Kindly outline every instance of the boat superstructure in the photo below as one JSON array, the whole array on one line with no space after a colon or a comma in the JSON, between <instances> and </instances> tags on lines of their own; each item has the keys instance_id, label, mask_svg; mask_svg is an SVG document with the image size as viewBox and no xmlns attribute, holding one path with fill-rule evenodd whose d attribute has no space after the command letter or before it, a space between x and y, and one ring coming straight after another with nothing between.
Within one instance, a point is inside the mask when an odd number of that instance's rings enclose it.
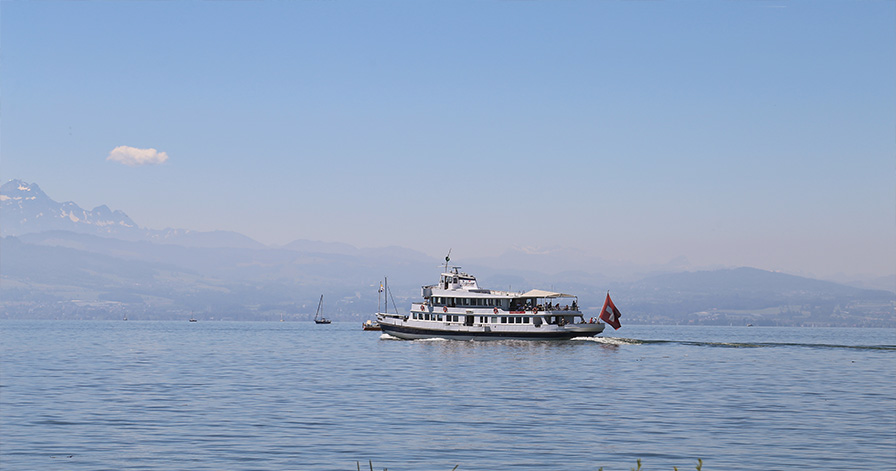
<instances>
[{"instance_id":1,"label":"boat superstructure","mask_svg":"<svg viewBox=\"0 0 896 471\"><path fill-rule=\"evenodd\" d=\"M481 288L473 275L460 271L460 267L448 267L447 262L438 284L423 286L421 292L423 301L413 303L407 314L388 313L388 309L377 314L378 324L385 333L403 339L441 338L466 340L515 339L567 339L597 335L604 330L605 324L594 318L585 319L579 308L577 297L573 295L543 290L532 290L525 292L500 291Z\"/></svg>"}]
</instances>

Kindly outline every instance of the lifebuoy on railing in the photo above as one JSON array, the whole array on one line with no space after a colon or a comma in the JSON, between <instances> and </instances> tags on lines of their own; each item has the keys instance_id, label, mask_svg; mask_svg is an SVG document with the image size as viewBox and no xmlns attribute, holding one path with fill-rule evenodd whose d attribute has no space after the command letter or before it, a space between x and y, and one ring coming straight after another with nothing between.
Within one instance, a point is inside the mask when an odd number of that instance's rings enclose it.
<instances>
[{"instance_id":1,"label":"lifebuoy on railing","mask_svg":"<svg viewBox=\"0 0 896 471\"><path fill-rule=\"evenodd\" d=\"M424 311L426 310L426 306L425 304L421 304L421 310Z\"/></svg>"},{"instance_id":2,"label":"lifebuoy on railing","mask_svg":"<svg viewBox=\"0 0 896 471\"><path fill-rule=\"evenodd\" d=\"M448 312L448 311L447 307L443 307L443 312Z\"/></svg>"},{"instance_id":3,"label":"lifebuoy on railing","mask_svg":"<svg viewBox=\"0 0 896 471\"><path fill-rule=\"evenodd\" d=\"M493 309L493 313L496 314L498 313L498 308L496 307Z\"/></svg>"}]
</instances>

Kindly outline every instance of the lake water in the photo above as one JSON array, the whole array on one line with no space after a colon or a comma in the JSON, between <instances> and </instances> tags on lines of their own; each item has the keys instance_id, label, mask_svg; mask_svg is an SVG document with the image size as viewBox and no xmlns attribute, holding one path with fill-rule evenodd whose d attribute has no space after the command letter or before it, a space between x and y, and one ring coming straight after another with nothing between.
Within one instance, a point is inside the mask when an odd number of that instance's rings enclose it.
<instances>
[{"instance_id":1,"label":"lake water","mask_svg":"<svg viewBox=\"0 0 896 471\"><path fill-rule=\"evenodd\" d=\"M357 324L197 322L3 321L0 372L0 467L4 470L349 470L369 469L368 460L379 470L533 470L630 470L640 457L646 470L694 469L699 457L705 470L896 469L896 331L890 329L625 326L598 339L557 342L392 341L378 332L363 332Z\"/></svg>"}]
</instances>

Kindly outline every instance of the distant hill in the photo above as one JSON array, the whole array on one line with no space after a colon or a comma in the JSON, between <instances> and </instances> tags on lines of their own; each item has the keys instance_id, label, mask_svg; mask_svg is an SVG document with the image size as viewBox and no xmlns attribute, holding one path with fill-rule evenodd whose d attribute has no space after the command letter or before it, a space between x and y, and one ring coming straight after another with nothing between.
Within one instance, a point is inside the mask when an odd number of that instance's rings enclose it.
<instances>
[{"instance_id":1,"label":"distant hill","mask_svg":"<svg viewBox=\"0 0 896 471\"><path fill-rule=\"evenodd\" d=\"M381 300L377 289L382 278L388 277L392 301L404 309L420 297L420 286L436 282L443 261L402 247L358 248L345 244L298 240L281 247L268 247L238 233L167 229L160 231L140 228L122 212L102 206L87 212L73 203L56 203L36 185L14 180L0 187L0 231L0 316L8 318L45 318L110 319L127 313L130 319L178 319L194 314L205 319L311 320L320 293L332 300L329 318L358 321L370 318ZM698 271L688 270L686 259L650 268L611 262L569 250L533 251L518 249L490 259L451 260L478 277L482 287L518 291L541 288L577 294L587 317L596 316L609 289L622 314L623 323L753 325L896 326L896 292L870 289L746 267Z\"/></svg>"},{"instance_id":2,"label":"distant hill","mask_svg":"<svg viewBox=\"0 0 896 471\"><path fill-rule=\"evenodd\" d=\"M359 249L355 256L270 248L192 247L143 241L131 241L65 231L50 231L0 239L0 312L7 317L45 317L108 318L123 309L136 310L145 318L177 318L193 312L206 313L219 319L263 319L274 318L301 319L313 317L316 300L323 293L332 301L330 317L360 320L370 318L376 310L379 282L388 275L396 302L410 303L409 296L418 295L421 281L438 277L436 262L417 252L399 248Z\"/></svg>"},{"instance_id":3,"label":"distant hill","mask_svg":"<svg viewBox=\"0 0 896 471\"><path fill-rule=\"evenodd\" d=\"M890 291L858 288L831 282L745 267L739 268L657 275L619 287L630 300L630 308L647 322L661 322L715 324L819 325L893 325L896 294Z\"/></svg>"},{"instance_id":4,"label":"distant hill","mask_svg":"<svg viewBox=\"0 0 896 471\"><path fill-rule=\"evenodd\" d=\"M513 270L519 272L534 272L555 275L588 273L591 277L601 277L607 280L626 280L630 281L644 277L647 273L663 273L680 272L692 268L684 256L660 265L643 266L628 262L616 261L590 255L580 250L558 247L539 250L520 248L511 249L495 256L476 259L465 263L485 267L500 267L505 270Z\"/></svg>"},{"instance_id":5,"label":"distant hill","mask_svg":"<svg viewBox=\"0 0 896 471\"><path fill-rule=\"evenodd\" d=\"M804 298L805 296L832 298L872 293L874 290L865 290L831 282L746 267L740 268L655 275L634 283L632 287L675 294L679 296L690 297L709 294L733 297L742 295L759 296L773 302Z\"/></svg>"},{"instance_id":6,"label":"distant hill","mask_svg":"<svg viewBox=\"0 0 896 471\"><path fill-rule=\"evenodd\" d=\"M322 293L333 300L330 316L337 320L364 320L376 311L379 281L389 275L393 301L404 308L419 297L420 286L437 280L439 261L405 249L359 249L354 256L282 249L204 248L121 240L61 231L0 238L0 307L5 317L112 318L127 310L130 318L174 319L195 313L218 319L276 319L307 320L313 316L315 299ZM896 294L880 290L870 290L751 268L744 268L656 275L633 282L608 282L583 274L579 279L569 272L559 276L531 272L523 274L492 268L483 273L473 270L484 287L519 290L540 287L575 293L588 317L596 315L609 288L627 323L683 324L896 326L893 312Z\"/></svg>"}]
</instances>

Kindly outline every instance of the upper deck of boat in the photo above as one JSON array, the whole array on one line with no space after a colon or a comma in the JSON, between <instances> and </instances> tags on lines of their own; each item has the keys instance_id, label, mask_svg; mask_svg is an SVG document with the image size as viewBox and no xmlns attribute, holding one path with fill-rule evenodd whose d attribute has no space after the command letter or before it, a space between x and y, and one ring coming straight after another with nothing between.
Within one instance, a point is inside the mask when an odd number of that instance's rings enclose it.
<instances>
[{"instance_id":1,"label":"upper deck of boat","mask_svg":"<svg viewBox=\"0 0 896 471\"><path fill-rule=\"evenodd\" d=\"M479 286L475 276L460 271L460 267L451 267L451 270L442 273L438 284L422 286L422 294L427 303L434 305L447 306L493 307L502 306L508 308L524 310L527 305L531 309L547 310L578 311L576 295L535 289L524 292L518 292L484 289ZM558 298L574 299L562 306Z\"/></svg>"}]
</instances>

